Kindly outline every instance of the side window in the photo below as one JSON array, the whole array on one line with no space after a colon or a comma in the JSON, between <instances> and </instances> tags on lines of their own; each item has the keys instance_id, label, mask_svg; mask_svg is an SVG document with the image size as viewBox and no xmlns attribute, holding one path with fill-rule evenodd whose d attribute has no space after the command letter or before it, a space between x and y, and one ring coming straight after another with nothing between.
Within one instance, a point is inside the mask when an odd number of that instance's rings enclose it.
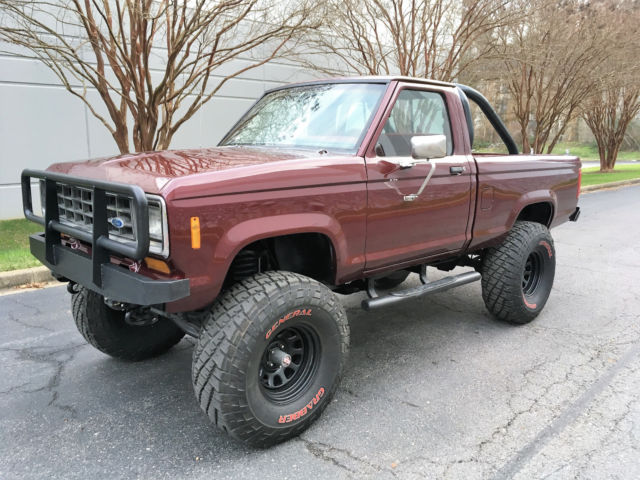
<instances>
[{"instance_id":1,"label":"side window","mask_svg":"<svg viewBox=\"0 0 640 480\"><path fill-rule=\"evenodd\" d=\"M410 139L414 136L444 134L447 138L447 152L449 156L452 152L452 144L450 123L444 98L438 93L419 90L413 90L403 89L397 98L390 115L385 124L376 146L376 153L381 156L411 156L411 146Z\"/></svg>"}]
</instances>

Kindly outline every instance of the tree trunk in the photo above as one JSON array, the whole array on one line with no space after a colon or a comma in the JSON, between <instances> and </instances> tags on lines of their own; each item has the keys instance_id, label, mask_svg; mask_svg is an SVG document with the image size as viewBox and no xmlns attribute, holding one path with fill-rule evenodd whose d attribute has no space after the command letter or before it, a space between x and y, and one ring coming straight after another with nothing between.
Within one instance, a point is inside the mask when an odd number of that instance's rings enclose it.
<instances>
[{"instance_id":1,"label":"tree trunk","mask_svg":"<svg viewBox=\"0 0 640 480\"><path fill-rule=\"evenodd\" d=\"M527 131L527 124L522 121L519 121L521 135L522 137L522 152L527 155L530 151L531 147L528 136Z\"/></svg>"},{"instance_id":2,"label":"tree trunk","mask_svg":"<svg viewBox=\"0 0 640 480\"><path fill-rule=\"evenodd\" d=\"M124 125L118 124L115 131L113 131L112 135L118 147L120 153L123 154L130 153L129 144L128 134L128 130L126 124Z\"/></svg>"},{"instance_id":3,"label":"tree trunk","mask_svg":"<svg viewBox=\"0 0 640 480\"><path fill-rule=\"evenodd\" d=\"M611 138L607 141L601 136L596 136L596 142L598 146L598 150L600 159L600 172L605 173L609 173L614 171L615 165L621 142L617 139Z\"/></svg>"},{"instance_id":4,"label":"tree trunk","mask_svg":"<svg viewBox=\"0 0 640 480\"><path fill-rule=\"evenodd\" d=\"M604 143L602 138L596 135L596 141L598 149L600 165L600 172L605 172L607 171L606 148L604 147Z\"/></svg>"},{"instance_id":5,"label":"tree trunk","mask_svg":"<svg viewBox=\"0 0 640 480\"><path fill-rule=\"evenodd\" d=\"M617 159L617 155L619 150L620 144L617 140L613 140L607 153L607 167L609 171L614 171L615 163Z\"/></svg>"}]
</instances>

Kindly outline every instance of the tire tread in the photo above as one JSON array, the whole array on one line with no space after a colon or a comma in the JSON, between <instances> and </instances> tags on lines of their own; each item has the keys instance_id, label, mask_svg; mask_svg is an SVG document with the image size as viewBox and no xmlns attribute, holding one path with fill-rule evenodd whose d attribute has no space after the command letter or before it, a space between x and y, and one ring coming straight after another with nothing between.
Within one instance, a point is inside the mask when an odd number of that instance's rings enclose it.
<instances>
[{"instance_id":1,"label":"tire tread","mask_svg":"<svg viewBox=\"0 0 640 480\"><path fill-rule=\"evenodd\" d=\"M100 351L110 356L124 360L137 361L157 356L167 351L183 338L184 332L169 320L161 319L156 323L148 326L129 326L124 323L124 319L119 317L119 312L111 311L105 304L102 296L85 288L81 288L79 292L72 295L71 300L72 313L77 329L87 342Z\"/></svg>"},{"instance_id":2,"label":"tire tread","mask_svg":"<svg viewBox=\"0 0 640 480\"><path fill-rule=\"evenodd\" d=\"M482 271L482 296L487 309L496 317L501 320L519 324L528 323L536 317L544 305L544 302L537 311L532 311L525 308L519 283L521 281L523 262L529 254L531 241L536 238L543 239L553 247L553 240L547 228L543 225L535 222L519 221L512 228L500 246L488 250L483 260Z\"/></svg>"},{"instance_id":3,"label":"tire tread","mask_svg":"<svg viewBox=\"0 0 640 480\"><path fill-rule=\"evenodd\" d=\"M243 380L246 375L239 360L242 356L251 351L258 342L257 332L252 330L253 319L265 315L268 311L283 305L290 299L321 305L327 310L335 313L334 317L341 333L341 348L343 355L343 365L347 355L349 339L349 328L343 308L333 293L323 285L307 277L290 272L270 271L253 276L232 286L215 302L208 320L203 326L199 340L193 352L192 379L196 397L201 407L215 425L235 438L259 447L266 447L285 440L302 432L318 417L329 402L340 380L341 370L330 391L326 392L327 400L320 403L303 419L290 428L274 429L268 428L249 415L243 388L235 385L244 385L242 381L233 382L232 379Z\"/></svg>"}]
</instances>

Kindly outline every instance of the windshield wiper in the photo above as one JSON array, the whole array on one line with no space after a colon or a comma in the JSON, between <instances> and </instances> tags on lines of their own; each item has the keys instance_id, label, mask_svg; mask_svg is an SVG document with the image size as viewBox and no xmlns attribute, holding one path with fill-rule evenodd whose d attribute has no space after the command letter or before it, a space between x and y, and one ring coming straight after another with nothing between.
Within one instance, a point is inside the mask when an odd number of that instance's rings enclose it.
<instances>
[{"instance_id":1,"label":"windshield wiper","mask_svg":"<svg viewBox=\"0 0 640 480\"><path fill-rule=\"evenodd\" d=\"M266 143L226 143L222 146L264 146L269 145Z\"/></svg>"}]
</instances>

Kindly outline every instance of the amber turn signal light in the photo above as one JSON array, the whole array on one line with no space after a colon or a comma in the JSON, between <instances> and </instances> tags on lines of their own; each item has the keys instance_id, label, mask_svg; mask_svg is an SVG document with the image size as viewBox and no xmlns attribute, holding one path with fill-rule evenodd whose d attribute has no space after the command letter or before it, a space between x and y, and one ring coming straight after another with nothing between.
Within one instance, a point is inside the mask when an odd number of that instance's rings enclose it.
<instances>
[{"instance_id":1,"label":"amber turn signal light","mask_svg":"<svg viewBox=\"0 0 640 480\"><path fill-rule=\"evenodd\" d=\"M145 262L146 266L151 269L162 273L169 274L170 272L170 268L164 261L150 257L146 257Z\"/></svg>"},{"instance_id":2,"label":"amber turn signal light","mask_svg":"<svg viewBox=\"0 0 640 480\"><path fill-rule=\"evenodd\" d=\"M191 243L192 249L199 249L201 245L200 230L200 224L199 217L191 217L190 223L191 225Z\"/></svg>"}]
</instances>

